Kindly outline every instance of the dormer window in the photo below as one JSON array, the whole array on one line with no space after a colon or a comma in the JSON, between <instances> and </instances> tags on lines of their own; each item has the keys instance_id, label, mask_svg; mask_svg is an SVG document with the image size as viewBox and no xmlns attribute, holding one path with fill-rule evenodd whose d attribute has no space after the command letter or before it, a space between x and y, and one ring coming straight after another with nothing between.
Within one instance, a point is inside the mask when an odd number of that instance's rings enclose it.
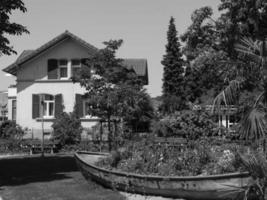
<instances>
[{"instance_id":1,"label":"dormer window","mask_svg":"<svg viewBox=\"0 0 267 200\"><path fill-rule=\"evenodd\" d=\"M59 77L60 79L64 79L68 78L68 61L64 59L60 59L58 65L59 63Z\"/></svg>"},{"instance_id":2,"label":"dormer window","mask_svg":"<svg viewBox=\"0 0 267 200\"><path fill-rule=\"evenodd\" d=\"M47 78L55 80L56 79L66 80L72 77L74 77L79 76L81 69L89 70L88 71L88 73L91 73L91 67L83 61L85 61L85 59L73 58L75 59L50 59L48 60L47 73Z\"/></svg>"}]
</instances>

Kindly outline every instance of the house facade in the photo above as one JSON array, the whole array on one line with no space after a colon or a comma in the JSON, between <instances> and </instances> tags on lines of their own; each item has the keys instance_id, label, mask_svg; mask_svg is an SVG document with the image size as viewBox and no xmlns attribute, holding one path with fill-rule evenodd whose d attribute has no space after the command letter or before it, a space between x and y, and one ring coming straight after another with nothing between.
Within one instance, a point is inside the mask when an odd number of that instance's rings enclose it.
<instances>
[{"instance_id":1,"label":"house facade","mask_svg":"<svg viewBox=\"0 0 267 200\"><path fill-rule=\"evenodd\" d=\"M73 83L71 79L80 68L85 67L83 60L96 52L98 49L71 33L66 31L40 47L34 50L27 50L22 53L14 63L2 70L17 77L17 82L16 87L9 88L9 98L8 105L9 111L14 111L9 113L8 118L14 120L24 128L29 128L29 136L41 137L43 125L45 132L52 132L51 126L54 120L56 115L62 111L68 112L72 112L75 104L77 105L83 128L89 128L96 124L99 120L98 118L88 115L87 110L88 105L86 100L81 97L85 93L85 89L81 87L79 83ZM148 83L147 62L145 59L124 59L125 67L134 69L138 76L143 77ZM17 108L15 113L14 108Z\"/></svg>"}]
</instances>

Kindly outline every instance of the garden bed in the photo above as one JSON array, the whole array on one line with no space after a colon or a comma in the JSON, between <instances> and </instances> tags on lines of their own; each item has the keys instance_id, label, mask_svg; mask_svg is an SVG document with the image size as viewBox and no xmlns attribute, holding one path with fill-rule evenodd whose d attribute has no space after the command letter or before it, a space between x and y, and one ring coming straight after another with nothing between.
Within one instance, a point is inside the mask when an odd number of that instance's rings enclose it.
<instances>
[{"instance_id":1,"label":"garden bed","mask_svg":"<svg viewBox=\"0 0 267 200\"><path fill-rule=\"evenodd\" d=\"M175 176L201 176L222 174L236 172L241 172L246 171L243 167L239 153L247 151L247 148L235 143L224 143L223 141L219 144L213 141L206 140L191 141L184 146L180 146L156 144L152 141L144 140L140 142L136 142L129 144L125 147L111 153L111 156L103 159L96 164L99 166L111 170L115 170L146 175Z\"/></svg>"}]
</instances>

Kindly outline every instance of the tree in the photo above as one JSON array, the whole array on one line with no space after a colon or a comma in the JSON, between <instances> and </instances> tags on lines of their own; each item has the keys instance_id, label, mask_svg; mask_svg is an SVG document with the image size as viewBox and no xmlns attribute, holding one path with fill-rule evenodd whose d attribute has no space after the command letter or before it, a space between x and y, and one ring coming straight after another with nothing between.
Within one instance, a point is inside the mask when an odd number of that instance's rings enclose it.
<instances>
[{"instance_id":1,"label":"tree","mask_svg":"<svg viewBox=\"0 0 267 200\"><path fill-rule=\"evenodd\" d=\"M111 124L112 120L117 120L121 118L125 120L134 127L147 116L153 116L149 113L152 106L148 106L149 103L144 103L143 99L149 100L145 90L142 90L143 83L133 70L128 69L122 65L122 59L116 58L116 52L122 43L122 40L112 40L103 43L107 46L103 49L101 49L94 55L86 60L87 67L83 68L78 76L72 80L75 82L79 82L81 86L85 88L86 92L84 96L89 101L90 107L88 111L91 115L101 117L99 118L107 120L109 133L108 135L109 145L109 150L111 150L112 137ZM96 73L91 73L92 68Z\"/></svg>"},{"instance_id":2,"label":"tree","mask_svg":"<svg viewBox=\"0 0 267 200\"><path fill-rule=\"evenodd\" d=\"M150 123L151 123L151 119L154 118L154 110L150 96L149 96L144 88L140 90L134 87L125 86L121 86L119 90L120 95L119 93L120 98L118 106L125 109L121 109L121 111L120 115L128 126L132 129L132 132L136 132L140 131L145 132L149 131Z\"/></svg>"},{"instance_id":3,"label":"tree","mask_svg":"<svg viewBox=\"0 0 267 200\"><path fill-rule=\"evenodd\" d=\"M219 6L219 11L223 11L218 19L212 19L213 10L209 7L203 7L194 11L191 17L192 23L181 37L182 41L186 43L182 51L186 56L188 63L184 79L185 85L185 93L190 102L198 101L203 95L217 93L230 83L234 78L242 76L243 81L242 86L245 90L252 91L257 89L261 75L259 68L252 66L252 63L242 55L235 50L234 45L240 40L242 35L261 38L260 37L266 28L264 17L266 6L263 1L247 0L249 1L222 0ZM209 91L213 89L213 93Z\"/></svg>"},{"instance_id":4,"label":"tree","mask_svg":"<svg viewBox=\"0 0 267 200\"><path fill-rule=\"evenodd\" d=\"M54 130L53 135L54 139L62 146L64 146L66 144L74 144L80 141L81 140L81 136L82 130L81 122L75 112L71 113L62 112L59 116L57 116L52 126Z\"/></svg>"},{"instance_id":5,"label":"tree","mask_svg":"<svg viewBox=\"0 0 267 200\"><path fill-rule=\"evenodd\" d=\"M13 10L19 10L24 13L27 11L22 0L1 0L0 3L0 57L2 54L9 55L10 55L14 53L16 54L16 52L10 44L10 43L9 39L5 36L5 34L14 35L21 35L24 33L29 33L29 32L26 28L26 27L19 24L10 22L10 16Z\"/></svg>"},{"instance_id":6,"label":"tree","mask_svg":"<svg viewBox=\"0 0 267 200\"><path fill-rule=\"evenodd\" d=\"M169 23L169 27L167 33L167 38L166 53L163 57L162 64L164 66L163 83L163 107L167 107L168 102L167 98L175 98L172 96L175 96L178 102L177 103L177 107L176 109L180 110L184 108L185 107L185 103L183 91L183 85L184 61L181 54L180 49L181 46L179 40L177 36L177 31L174 23L174 19L172 16ZM169 108L166 112L170 112Z\"/></svg>"}]
</instances>

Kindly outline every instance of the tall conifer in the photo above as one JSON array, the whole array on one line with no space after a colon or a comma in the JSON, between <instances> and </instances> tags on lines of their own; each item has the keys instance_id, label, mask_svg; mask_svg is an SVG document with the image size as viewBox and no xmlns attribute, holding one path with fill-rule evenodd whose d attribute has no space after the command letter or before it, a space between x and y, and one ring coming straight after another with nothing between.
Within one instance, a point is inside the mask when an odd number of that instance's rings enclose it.
<instances>
[{"instance_id":1,"label":"tall conifer","mask_svg":"<svg viewBox=\"0 0 267 200\"><path fill-rule=\"evenodd\" d=\"M185 98L183 92L184 94L183 80L184 76L183 75L184 71L183 64L184 66L184 61L182 57L181 49L181 45L177 36L177 32L173 17L172 16L169 23L169 27L167 33L167 38L166 53L163 57L163 59L161 62L164 67L163 80L163 97L166 101L163 100L163 104L169 102L166 98L176 99L176 105L170 105L172 108L168 111L168 109L165 111L167 112L171 112L175 110L179 110L183 109L185 104L184 100ZM163 107L168 107L168 105L164 105Z\"/></svg>"}]
</instances>

